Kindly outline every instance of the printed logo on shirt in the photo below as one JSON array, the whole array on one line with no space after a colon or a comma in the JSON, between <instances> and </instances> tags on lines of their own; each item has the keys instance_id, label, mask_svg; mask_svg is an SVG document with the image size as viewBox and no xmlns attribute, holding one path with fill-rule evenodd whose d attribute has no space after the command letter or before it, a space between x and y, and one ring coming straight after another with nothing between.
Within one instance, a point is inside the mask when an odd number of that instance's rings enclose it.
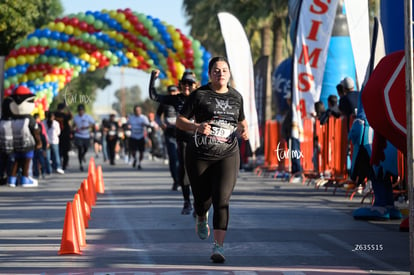
<instances>
[{"instance_id":1,"label":"printed logo on shirt","mask_svg":"<svg viewBox=\"0 0 414 275\"><path fill-rule=\"evenodd\" d=\"M227 101L221 100L216 98L215 100L216 100L217 107L223 110L224 111L226 111L228 109L232 109L232 108L229 104L229 99L225 100Z\"/></svg>"}]
</instances>

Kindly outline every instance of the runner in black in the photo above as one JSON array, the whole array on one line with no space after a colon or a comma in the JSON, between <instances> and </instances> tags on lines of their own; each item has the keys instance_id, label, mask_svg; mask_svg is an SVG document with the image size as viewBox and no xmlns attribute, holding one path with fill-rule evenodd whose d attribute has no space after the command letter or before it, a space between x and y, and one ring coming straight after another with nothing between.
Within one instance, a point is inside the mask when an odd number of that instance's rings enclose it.
<instances>
[{"instance_id":1,"label":"runner in black","mask_svg":"<svg viewBox=\"0 0 414 275\"><path fill-rule=\"evenodd\" d=\"M181 110L186 100L190 94L196 87L197 81L194 75L191 71L185 71L179 84L181 93L174 95L164 95L158 94L154 86L156 80L160 72L158 70L154 70L151 74L149 89L150 98L162 104L173 105L178 115ZM185 179L186 172L185 170L184 155L186 144L192 137L192 135L179 129L176 129L176 135L178 159L179 164L178 171L177 183L181 186L184 199L184 204L181 214L187 215L191 213L192 209L190 197L190 185Z\"/></svg>"},{"instance_id":2,"label":"runner in black","mask_svg":"<svg viewBox=\"0 0 414 275\"><path fill-rule=\"evenodd\" d=\"M202 239L208 239L210 231L208 224L208 212L212 203L214 210L213 222L214 234L214 246L211 258L214 262L221 263L225 261L223 244L227 229L229 217L229 201L236 182L239 169L240 159L237 135L246 141L248 138L247 123L245 119L243 107L243 98L236 90L228 85L230 74L229 64L224 57L214 57L209 64L209 75L211 82L197 89L190 95L181 111L176 123L177 127L185 131L190 131L194 133L193 137L188 144L186 152L186 166L194 198L194 205L197 216L196 223L196 229L198 236Z\"/></svg>"}]
</instances>

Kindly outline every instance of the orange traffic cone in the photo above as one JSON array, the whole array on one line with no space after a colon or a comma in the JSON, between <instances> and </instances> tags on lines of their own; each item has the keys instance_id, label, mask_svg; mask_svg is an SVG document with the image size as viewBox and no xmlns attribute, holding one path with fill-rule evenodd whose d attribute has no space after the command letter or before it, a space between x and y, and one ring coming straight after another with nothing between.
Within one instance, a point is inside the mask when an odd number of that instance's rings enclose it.
<instances>
[{"instance_id":1,"label":"orange traffic cone","mask_svg":"<svg viewBox=\"0 0 414 275\"><path fill-rule=\"evenodd\" d=\"M89 162L88 171L88 177L90 176L92 177L92 181L95 186L96 184L96 168L95 161L93 157L91 157Z\"/></svg>"},{"instance_id":2,"label":"orange traffic cone","mask_svg":"<svg viewBox=\"0 0 414 275\"><path fill-rule=\"evenodd\" d=\"M58 253L59 255L68 254L81 254L78 238L75 226L72 203L71 202L67 202L67 204L64 223L62 235L61 245L60 249Z\"/></svg>"},{"instance_id":3,"label":"orange traffic cone","mask_svg":"<svg viewBox=\"0 0 414 275\"><path fill-rule=\"evenodd\" d=\"M86 201L85 202L84 192L82 188L81 187L78 191L79 196L80 200L80 204L82 213L82 218L83 216L85 228L88 228L88 221L90 218L90 210L88 205Z\"/></svg>"},{"instance_id":4,"label":"orange traffic cone","mask_svg":"<svg viewBox=\"0 0 414 275\"><path fill-rule=\"evenodd\" d=\"M97 193L102 194L104 193L104 184L103 180L102 169L101 165L97 165L96 178L97 181L96 188Z\"/></svg>"},{"instance_id":5,"label":"orange traffic cone","mask_svg":"<svg viewBox=\"0 0 414 275\"><path fill-rule=\"evenodd\" d=\"M92 205L96 205L96 200L97 198L95 185L94 183L91 175L88 175L88 178L86 179L86 183L88 186L88 191L90 195L91 203Z\"/></svg>"},{"instance_id":6,"label":"orange traffic cone","mask_svg":"<svg viewBox=\"0 0 414 275\"><path fill-rule=\"evenodd\" d=\"M86 180L82 180L84 181L81 184L81 188L83 195L85 203L85 208L87 215L88 219L90 219L91 215L92 207L91 198L90 198L91 196L89 192L89 188Z\"/></svg>"},{"instance_id":7,"label":"orange traffic cone","mask_svg":"<svg viewBox=\"0 0 414 275\"><path fill-rule=\"evenodd\" d=\"M79 246L81 247L85 247L86 245L86 234L85 229L84 218L82 213L79 194L75 194L74 199L72 204L73 208L73 216L74 214L75 225L79 242Z\"/></svg>"}]
</instances>

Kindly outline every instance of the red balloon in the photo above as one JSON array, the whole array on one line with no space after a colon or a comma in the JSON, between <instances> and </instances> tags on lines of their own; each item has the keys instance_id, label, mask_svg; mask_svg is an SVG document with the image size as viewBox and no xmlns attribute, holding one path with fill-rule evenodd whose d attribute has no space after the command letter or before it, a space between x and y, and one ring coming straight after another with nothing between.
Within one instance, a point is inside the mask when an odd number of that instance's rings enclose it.
<instances>
[{"instance_id":1,"label":"red balloon","mask_svg":"<svg viewBox=\"0 0 414 275\"><path fill-rule=\"evenodd\" d=\"M87 32L90 33L95 33L96 31L94 27L90 25L87 27Z\"/></svg>"},{"instance_id":2,"label":"red balloon","mask_svg":"<svg viewBox=\"0 0 414 275\"><path fill-rule=\"evenodd\" d=\"M12 94L12 90L13 90L10 86L9 88L4 90L4 96L6 97L11 95Z\"/></svg>"},{"instance_id":3,"label":"red balloon","mask_svg":"<svg viewBox=\"0 0 414 275\"><path fill-rule=\"evenodd\" d=\"M32 46L30 46L27 50L28 53L31 54L35 54L37 51L36 47Z\"/></svg>"},{"instance_id":4,"label":"red balloon","mask_svg":"<svg viewBox=\"0 0 414 275\"><path fill-rule=\"evenodd\" d=\"M79 23L79 22L78 18L75 17L70 20L70 24L73 26L77 26Z\"/></svg>"},{"instance_id":5,"label":"red balloon","mask_svg":"<svg viewBox=\"0 0 414 275\"><path fill-rule=\"evenodd\" d=\"M19 48L17 52L18 52L18 55L25 55L27 52L27 48L23 47L22 47L20 48Z\"/></svg>"},{"instance_id":6,"label":"red balloon","mask_svg":"<svg viewBox=\"0 0 414 275\"><path fill-rule=\"evenodd\" d=\"M14 49L10 51L9 56L12 57L16 57L18 54L17 50Z\"/></svg>"},{"instance_id":7,"label":"red balloon","mask_svg":"<svg viewBox=\"0 0 414 275\"><path fill-rule=\"evenodd\" d=\"M134 23L134 28L140 33L142 33L145 28L143 24L139 22L138 21L135 25Z\"/></svg>"},{"instance_id":8,"label":"red balloon","mask_svg":"<svg viewBox=\"0 0 414 275\"><path fill-rule=\"evenodd\" d=\"M79 29L83 31L86 31L88 28L88 24L85 22L83 21L79 23Z\"/></svg>"},{"instance_id":9,"label":"red balloon","mask_svg":"<svg viewBox=\"0 0 414 275\"><path fill-rule=\"evenodd\" d=\"M62 19L61 17L61 22L63 22L66 26L69 22L71 20L67 17L63 17Z\"/></svg>"}]
</instances>

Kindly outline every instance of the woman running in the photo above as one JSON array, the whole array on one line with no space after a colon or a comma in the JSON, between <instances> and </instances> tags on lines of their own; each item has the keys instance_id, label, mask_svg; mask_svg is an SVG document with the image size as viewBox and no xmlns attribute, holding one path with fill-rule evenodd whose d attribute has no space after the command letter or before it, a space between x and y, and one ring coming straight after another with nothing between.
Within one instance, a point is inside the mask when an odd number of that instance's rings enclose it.
<instances>
[{"instance_id":1,"label":"woman running","mask_svg":"<svg viewBox=\"0 0 414 275\"><path fill-rule=\"evenodd\" d=\"M228 61L223 57L213 57L209 63L208 71L211 82L199 88L190 94L181 111L176 123L177 127L185 131L190 131L194 133L193 139L188 143L186 153L186 166L192 189L196 214L196 232L201 239L208 239L210 232L208 221L208 212L212 203L214 211L213 222L214 234L214 245L211 260L217 263L221 263L225 261L223 245L229 221L229 201L236 182L240 161L239 149L237 135L246 141L248 137L248 131L243 108L243 98L237 91L228 85L231 75Z\"/></svg>"}]
</instances>

